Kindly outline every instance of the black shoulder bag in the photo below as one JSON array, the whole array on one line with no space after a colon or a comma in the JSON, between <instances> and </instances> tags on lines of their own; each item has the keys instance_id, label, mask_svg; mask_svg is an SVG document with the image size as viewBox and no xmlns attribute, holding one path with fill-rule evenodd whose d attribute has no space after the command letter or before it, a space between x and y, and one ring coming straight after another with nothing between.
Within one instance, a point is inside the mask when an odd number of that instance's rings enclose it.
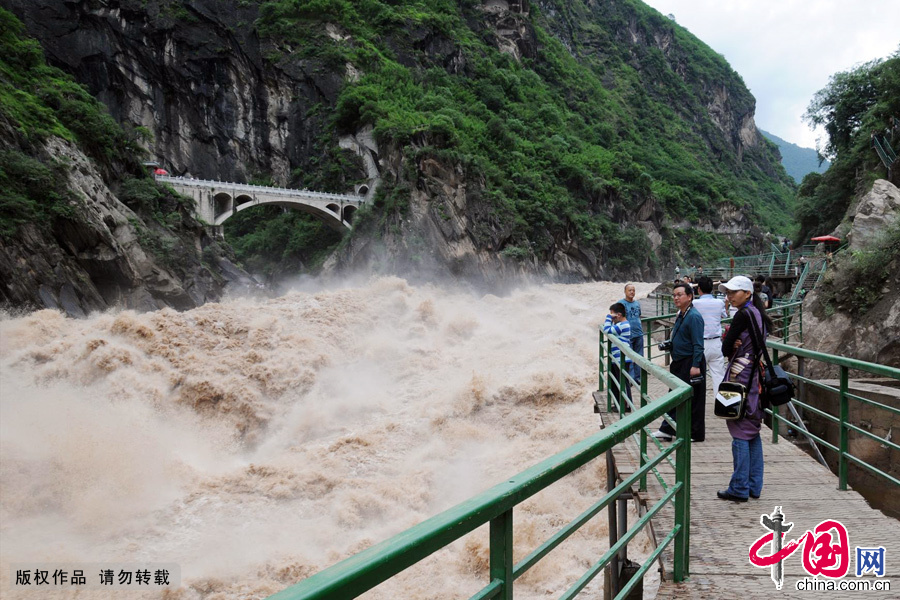
<instances>
[{"instance_id":1,"label":"black shoulder bag","mask_svg":"<svg viewBox=\"0 0 900 600\"><path fill-rule=\"evenodd\" d=\"M770 405L777 406L783 405L790 401L794 394L794 384L785 370L780 366L772 363L764 341L755 319L751 312L750 316L751 324L751 333L754 338L754 342L760 350L765 360L765 367L764 374L761 384L762 389L760 396L764 409Z\"/></svg>"},{"instance_id":2,"label":"black shoulder bag","mask_svg":"<svg viewBox=\"0 0 900 600\"><path fill-rule=\"evenodd\" d=\"M758 367L760 359L758 351L751 358L749 385L745 386L739 382L727 381L731 378L732 365L738 357L737 352L726 366L726 378L720 384L714 402L714 415L727 420L737 420L746 417L749 388L752 384L754 373Z\"/></svg>"}]
</instances>

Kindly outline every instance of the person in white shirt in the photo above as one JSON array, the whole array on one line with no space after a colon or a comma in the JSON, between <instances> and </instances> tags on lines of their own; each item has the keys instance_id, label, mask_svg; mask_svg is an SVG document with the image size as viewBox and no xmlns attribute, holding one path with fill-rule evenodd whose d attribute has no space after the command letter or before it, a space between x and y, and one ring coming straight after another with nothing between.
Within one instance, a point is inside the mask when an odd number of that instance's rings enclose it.
<instances>
[{"instance_id":1,"label":"person in white shirt","mask_svg":"<svg viewBox=\"0 0 900 600\"><path fill-rule=\"evenodd\" d=\"M723 300L715 298L712 294L713 285L711 279L705 275L699 278L698 284L700 295L694 299L694 306L703 317L704 325L704 353L712 381L713 397L718 391L718 387L724 378L726 364L722 352L722 330L721 321L729 315Z\"/></svg>"}]
</instances>

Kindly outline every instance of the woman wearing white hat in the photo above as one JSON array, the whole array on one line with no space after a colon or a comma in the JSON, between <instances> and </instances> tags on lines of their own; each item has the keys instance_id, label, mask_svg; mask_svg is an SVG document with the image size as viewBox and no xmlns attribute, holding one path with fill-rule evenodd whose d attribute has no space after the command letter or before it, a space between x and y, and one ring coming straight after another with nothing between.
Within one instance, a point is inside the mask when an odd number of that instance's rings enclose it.
<instances>
[{"instance_id":1,"label":"woman wearing white hat","mask_svg":"<svg viewBox=\"0 0 900 600\"><path fill-rule=\"evenodd\" d=\"M743 384L748 389L745 415L741 419L726 421L732 438L732 449L734 470L728 489L716 493L720 499L746 503L748 497L759 498L762 489L764 465L760 434L763 412L759 399L759 361L762 349L753 342L756 337L751 329L755 325L762 344L772 327L772 321L766 314L762 299L753 293L753 282L745 276L737 276L719 286L719 290L726 294L729 304L738 309L722 345L722 354L731 360L726 369L726 380Z\"/></svg>"}]
</instances>

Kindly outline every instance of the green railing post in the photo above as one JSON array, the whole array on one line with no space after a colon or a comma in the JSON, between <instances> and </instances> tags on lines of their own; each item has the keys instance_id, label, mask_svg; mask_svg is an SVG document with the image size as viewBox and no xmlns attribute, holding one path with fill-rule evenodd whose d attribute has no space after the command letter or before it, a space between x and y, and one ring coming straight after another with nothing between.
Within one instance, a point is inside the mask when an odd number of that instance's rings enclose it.
<instances>
[{"instance_id":1,"label":"green railing post","mask_svg":"<svg viewBox=\"0 0 900 600\"><path fill-rule=\"evenodd\" d=\"M664 339L669 341L671 334L671 330L668 326L664 326ZM664 353L664 362L665 366L669 366L671 359L671 353Z\"/></svg>"},{"instance_id":2,"label":"green railing post","mask_svg":"<svg viewBox=\"0 0 900 600\"><path fill-rule=\"evenodd\" d=\"M513 512L511 508L490 521L490 579L502 581L500 591L495 597L504 600L512 600L513 596Z\"/></svg>"},{"instance_id":3,"label":"green railing post","mask_svg":"<svg viewBox=\"0 0 900 600\"><path fill-rule=\"evenodd\" d=\"M606 358L606 374L609 380L612 380L611 373L612 351L612 341L607 337ZM607 381L607 411L612 412L612 399L610 381Z\"/></svg>"},{"instance_id":4,"label":"green railing post","mask_svg":"<svg viewBox=\"0 0 900 600\"><path fill-rule=\"evenodd\" d=\"M801 303L799 311L799 342L802 346L803 340L803 306Z\"/></svg>"},{"instance_id":5,"label":"green railing post","mask_svg":"<svg viewBox=\"0 0 900 600\"><path fill-rule=\"evenodd\" d=\"M647 433L645 428L641 428L640 433L640 467L643 468L646 463L647 447ZM641 368L640 395L640 401L639 405L642 410L646 405L645 397L647 393L647 371ZM647 491L647 476L645 474L640 477L639 484L640 491Z\"/></svg>"},{"instance_id":6,"label":"green railing post","mask_svg":"<svg viewBox=\"0 0 900 600\"><path fill-rule=\"evenodd\" d=\"M848 400L847 394L848 390L848 373L849 369L845 366L840 366L840 419L839 424L840 428L839 473L839 490L847 490L847 472L848 464L847 460L848 446L848 429L847 424L849 419Z\"/></svg>"},{"instance_id":7,"label":"green railing post","mask_svg":"<svg viewBox=\"0 0 900 600\"><path fill-rule=\"evenodd\" d=\"M692 400L689 396L679 404L676 410L676 439L680 444L676 451L676 486L679 482L682 486L675 496L675 524L679 531L675 538L674 564L673 571L675 581L680 582L689 576L688 554L689 549L690 505L690 466L691 404Z\"/></svg>"},{"instance_id":8,"label":"green railing post","mask_svg":"<svg viewBox=\"0 0 900 600\"><path fill-rule=\"evenodd\" d=\"M599 363L598 367L599 375L599 384L598 391L604 391L605 365L605 357L604 352L605 348L604 337L604 333L601 327L599 338Z\"/></svg>"},{"instance_id":9,"label":"green railing post","mask_svg":"<svg viewBox=\"0 0 900 600\"><path fill-rule=\"evenodd\" d=\"M777 444L779 440L779 428L780 420L777 416L780 410L778 406L772 405L771 408L773 414L771 423L772 431L772 443ZM778 350L773 348L772 351L772 358L773 364L779 364L779 359ZM765 377L762 372L759 377Z\"/></svg>"},{"instance_id":10,"label":"green railing post","mask_svg":"<svg viewBox=\"0 0 900 600\"><path fill-rule=\"evenodd\" d=\"M626 357L623 351L619 351L619 384L618 393L619 415L619 419L624 418L625 414L627 399L625 391L626 389L625 385L626 379L625 373Z\"/></svg>"},{"instance_id":11,"label":"green railing post","mask_svg":"<svg viewBox=\"0 0 900 600\"><path fill-rule=\"evenodd\" d=\"M782 323L783 339L783 343L787 344L789 340L789 333L790 321L788 317L788 307L786 306L782 308Z\"/></svg>"}]
</instances>

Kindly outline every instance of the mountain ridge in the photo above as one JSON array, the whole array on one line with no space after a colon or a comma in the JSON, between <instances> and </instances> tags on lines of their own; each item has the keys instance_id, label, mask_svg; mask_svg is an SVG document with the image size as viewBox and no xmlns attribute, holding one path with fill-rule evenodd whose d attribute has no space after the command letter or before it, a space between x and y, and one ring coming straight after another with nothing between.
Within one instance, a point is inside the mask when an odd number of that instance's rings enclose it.
<instances>
[{"instance_id":1,"label":"mountain ridge","mask_svg":"<svg viewBox=\"0 0 900 600\"><path fill-rule=\"evenodd\" d=\"M777 145L782 157L782 163L787 173L799 184L808 173L824 173L831 164L828 159L819 160L819 154L817 150L800 146L760 129L761 133L768 139Z\"/></svg>"}]
</instances>

